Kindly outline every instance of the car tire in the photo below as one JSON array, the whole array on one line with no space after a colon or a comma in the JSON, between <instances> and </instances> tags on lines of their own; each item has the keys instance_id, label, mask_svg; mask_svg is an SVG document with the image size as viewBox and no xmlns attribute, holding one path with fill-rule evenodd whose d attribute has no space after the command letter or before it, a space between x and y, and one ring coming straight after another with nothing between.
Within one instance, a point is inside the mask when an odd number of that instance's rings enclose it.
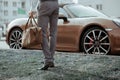
<instances>
[{"instance_id":1,"label":"car tire","mask_svg":"<svg viewBox=\"0 0 120 80\"><path fill-rule=\"evenodd\" d=\"M18 28L16 28L12 29L12 31L10 32L9 39L9 44L10 48L15 49L21 49L22 48L21 44L22 40L22 31L23 33L22 29Z\"/></svg>"},{"instance_id":2,"label":"car tire","mask_svg":"<svg viewBox=\"0 0 120 80\"><path fill-rule=\"evenodd\" d=\"M93 27L91 28L90 28L86 31L82 37L81 46L83 51L87 54L101 54L105 55L109 53L110 51L110 44L109 37L106 31L98 27Z\"/></svg>"}]
</instances>

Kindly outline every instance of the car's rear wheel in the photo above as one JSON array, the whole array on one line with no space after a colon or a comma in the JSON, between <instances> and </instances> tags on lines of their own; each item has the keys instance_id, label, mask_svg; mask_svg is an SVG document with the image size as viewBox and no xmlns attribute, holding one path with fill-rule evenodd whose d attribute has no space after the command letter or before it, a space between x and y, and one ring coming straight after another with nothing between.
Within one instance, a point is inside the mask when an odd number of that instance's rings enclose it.
<instances>
[{"instance_id":1,"label":"car's rear wheel","mask_svg":"<svg viewBox=\"0 0 120 80\"><path fill-rule=\"evenodd\" d=\"M22 40L22 31L23 33L22 29L18 28L16 28L12 29L12 31L10 33L9 40L9 44L10 48L15 49L21 49L22 48L21 44Z\"/></svg>"},{"instance_id":2,"label":"car's rear wheel","mask_svg":"<svg viewBox=\"0 0 120 80\"><path fill-rule=\"evenodd\" d=\"M88 29L83 36L82 39L81 45L84 52L88 54L108 54L110 51L110 44L109 37L106 31L102 29L97 27L93 27L93 28Z\"/></svg>"}]
</instances>

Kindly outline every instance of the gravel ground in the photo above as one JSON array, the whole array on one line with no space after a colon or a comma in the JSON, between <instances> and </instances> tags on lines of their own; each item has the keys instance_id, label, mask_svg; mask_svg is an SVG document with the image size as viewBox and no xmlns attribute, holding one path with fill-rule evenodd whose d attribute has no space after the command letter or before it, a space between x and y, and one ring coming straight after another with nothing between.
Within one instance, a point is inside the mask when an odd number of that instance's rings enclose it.
<instances>
[{"instance_id":1,"label":"gravel ground","mask_svg":"<svg viewBox=\"0 0 120 80\"><path fill-rule=\"evenodd\" d=\"M4 49L0 50L0 80L120 80L120 56L102 55L88 55L77 53L60 52L56 52L55 57L55 63L56 67L54 68L50 68L49 70L45 71L39 70L43 65L44 64L43 59L44 61L44 55L43 57L42 51L34 50L8 50L10 49L2 50Z\"/></svg>"}]
</instances>

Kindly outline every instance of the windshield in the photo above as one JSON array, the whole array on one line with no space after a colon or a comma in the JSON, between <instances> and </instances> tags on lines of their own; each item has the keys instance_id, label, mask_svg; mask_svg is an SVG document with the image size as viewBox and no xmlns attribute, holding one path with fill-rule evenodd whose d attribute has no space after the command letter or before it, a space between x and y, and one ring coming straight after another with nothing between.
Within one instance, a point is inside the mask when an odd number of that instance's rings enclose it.
<instances>
[{"instance_id":1,"label":"windshield","mask_svg":"<svg viewBox=\"0 0 120 80\"><path fill-rule=\"evenodd\" d=\"M80 17L78 18L91 17L107 17L107 16L92 8L79 5L68 5L66 6L70 13L72 13L73 16L77 18Z\"/></svg>"}]
</instances>

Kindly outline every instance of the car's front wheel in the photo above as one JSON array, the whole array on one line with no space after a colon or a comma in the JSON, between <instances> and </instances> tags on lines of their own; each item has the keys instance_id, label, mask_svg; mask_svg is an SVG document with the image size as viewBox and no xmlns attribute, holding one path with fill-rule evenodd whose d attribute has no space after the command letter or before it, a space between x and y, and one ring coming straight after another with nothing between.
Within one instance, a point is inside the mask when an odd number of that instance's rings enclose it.
<instances>
[{"instance_id":1,"label":"car's front wheel","mask_svg":"<svg viewBox=\"0 0 120 80\"><path fill-rule=\"evenodd\" d=\"M88 29L83 36L82 39L81 45L84 52L88 54L108 54L110 51L110 44L109 37L107 33L107 32L102 29L97 27L93 27L93 28Z\"/></svg>"},{"instance_id":2,"label":"car's front wheel","mask_svg":"<svg viewBox=\"0 0 120 80\"><path fill-rule=\"evenodd\" d=\"M22 48L21 44L22 40L22 31L23 33L22 29L18 28L16 28L12 29L12 31L10 32L9 39L9 44L10 48L15 49L21 49Z\"/></svg>"}]
</instances>

